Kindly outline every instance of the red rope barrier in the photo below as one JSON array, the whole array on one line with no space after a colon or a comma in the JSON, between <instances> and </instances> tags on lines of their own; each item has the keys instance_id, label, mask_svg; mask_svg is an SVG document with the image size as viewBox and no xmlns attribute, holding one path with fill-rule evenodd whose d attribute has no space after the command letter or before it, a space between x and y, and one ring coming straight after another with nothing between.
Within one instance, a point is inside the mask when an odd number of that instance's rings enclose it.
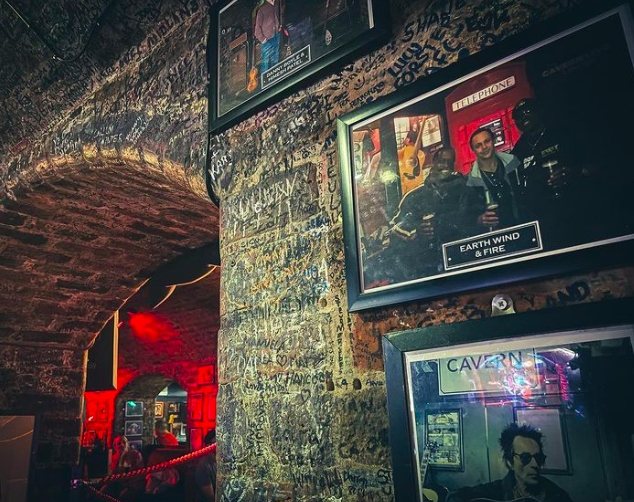
<instances>
[{"instance_id":1,"label":"red rope barrier","mask_svg":"<svg viewBox=\"0 0 634 502\"><path fill-rule=\"evenodd\" d=\"M75 480L86 486L100 484L122 479L127 479L140 476L144 476L150 473L172 467L192 460L203 456L208 453L216 450L216 443L198 450L174 459L173 459L148 467L128 472L110 475L105 477L88 480ZM108 498L116 501L116 500L117 499Z\"/></svg>"}]
</instances>

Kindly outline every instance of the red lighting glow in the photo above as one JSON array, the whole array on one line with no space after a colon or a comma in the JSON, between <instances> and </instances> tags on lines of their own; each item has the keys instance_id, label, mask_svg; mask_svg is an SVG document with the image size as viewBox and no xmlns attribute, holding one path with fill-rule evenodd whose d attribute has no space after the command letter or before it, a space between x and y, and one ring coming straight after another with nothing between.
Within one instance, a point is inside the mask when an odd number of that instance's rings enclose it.
<instances>
[{"instance_id":1,"label":"red lighting glow","mask_svg":"<svg viewBox=\"0 0 634 502\"><path fill-rule=\"evenodd\" d=\"M149 341L156 341L171 338L177 334L172 324L162 319L156 314L144 312L138 313L129 313L129 325L132 331L137 337L145 339Z\"/></svg>"}]
</instances>

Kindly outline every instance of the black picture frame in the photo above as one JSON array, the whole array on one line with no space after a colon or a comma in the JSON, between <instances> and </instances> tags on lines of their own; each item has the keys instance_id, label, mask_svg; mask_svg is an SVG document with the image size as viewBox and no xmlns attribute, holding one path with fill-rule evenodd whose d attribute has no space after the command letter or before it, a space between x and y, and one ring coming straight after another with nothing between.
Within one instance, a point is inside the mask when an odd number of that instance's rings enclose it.
<instances>
[{"instance_id":1,"label":"black picture frame","mask_svg":"<svg viewBox=\"0 0 634 502\"><path fill-rule=\"evenodd\" d=\"M124 434L126 437L139 436L143 435L143 420L126 420L124 424Z\"/></svg>"},{"instance_id":2,"label":"black picture frame","mask_svg":"<svg viewBox=\"0 0 634 502\"><path fill-rule=\"evenodd\" d=\"M252 68L257 68L255 63L261 55L261 44L256 37L256 9L261 3L256 0L221 0L212 7L208 48L208 65L210 74L209 97L209 132L217 133L232 126L256 112L263 109L299 88L377 47L387 39L390 27L389 14L389 3L381 0L307 0L298 4L302 12L290 13L282 1L277 0L276 5L281 15L282 29L278 32L281 38L278 43L280 58L278 63L264 72L259 71L254 80ZM284 49L293 37L293 33L301 33L304 38L293 38L306 44L293 45L292 53L288 56ZM302 18L284 20L285 14ZM257 87L253 89L253 82L257 82Z\"/></svg>"},{"instance_id":3,"label":"black picture frame","mask_svg":"<svg viewBox=\"0 0 634 502\"><path fill-rule=\"evenodd\" d=\"M125 406L125 417L142 417L144 410L144 405L143 401L126 401Z\"/></svg>"},{"instance_id":4,"label":"black picture frame","mask_svg":"<svg viewBox=\"0 0 634 502\"><path fill-rule=\"evenodd\" d=\"M552 335L577 331L586 332L614 329L625 326L630 329L634 321L634 298L627 298L516 314L435 326L384 335L382 342L386 384L389 426L389 440L392 456L392 468L396 502L407 502L418 501L419 480L415 444L416 425L410 414L414 408L408 396L411 383L408 378L408 357L415 353L454 349L469 344L488 342L494 350L501 342L538 335L547 340ZM465 445L465 458L469 459L472 454Z\"/></svg>"},{"instance_id":5,"label":"black picture frame","mask_svg":"<svg viewBox=\"0 0 634 502\"><path fill-rule=\"evenodd\" d=\"M9 494L14 496L13 500L26 502L34 497L35 490L36 466L38 459L38 445L42 419L41 414L24 413L21 409L5 409L0 411L0 451L2 455L0 462L0 471L3 475L2 480L3 484L9 485Z\"/></svg>"},{"instance_id":6,"label":"black picture frame","mask_svg":"<svg viewBox=\"0 0 634 502\"><path fill-rule=\"evenodd\" d=\"M462 423L462 412L461 408L443 408L445 409L426 410L425 415L425 435L430 445L429 466L436 469L462 471L464 469L463 432Z\"/></svg>"},{"instance_id":7,"label":"black picture frame","mask_svg":"<svg viewBox=\"0 0 634 502\"><path fill-rule=\"evenodd\" d=\"M634 251L634 209L629 201L634 185L634 177L614 172L611 154L628 158L627 146L631 128L618 117L634 104L633 30L630 4L611 3L572 10L421 79L407 87L338 118L337 136L340 160L348 309L356 311L568 272L628 262ZM494 149L515 152L500 160L508 179L493 178L483 169L475 168L470 135L485 124L490 128L475 139L492 137ZM541 110L544 124L533 152L528 139L519 145L523 133L511 117L514 108L526 97L532 110ZM608 155L602 160L586 150L584 138L599 122ZM557 176L566 171L566 184L555 189L547 184L550 170ZM496 227L483 224L488 207L506 222ZM601 112L579 98L592 94ZM601 207L597 222L589 215L593 207ZM453 169L463 175L449 175L452 162L450 148L454 149ZM623 87L613 88L614 82L627 82ZM608 47L609 57L597 57ZM575 64L585 61L583 69Z\"/></svg>"}]
</instances>

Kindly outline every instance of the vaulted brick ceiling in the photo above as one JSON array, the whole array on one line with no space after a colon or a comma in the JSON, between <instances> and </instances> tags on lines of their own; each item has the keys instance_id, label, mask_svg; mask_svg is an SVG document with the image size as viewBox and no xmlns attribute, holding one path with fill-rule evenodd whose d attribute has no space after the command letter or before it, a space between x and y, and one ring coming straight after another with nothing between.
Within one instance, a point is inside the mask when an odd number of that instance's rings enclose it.
<instances>
[{"instance_id":1,"label":"vaulted brick ceiling","mask_svg":"<svg viewBox=\"0 0 634 502\"><path fill-rule=\"evenodd\" d=\"M0 0L0 343L20 345L87 347L106 321L161 266L188 251L218 240L218 211L197 188L188 187L184 176L171 176L139 161L77 158L56 169L47 168L47 178L35 181L37 173L26 182L18 182L21 176L12 166L11 159L17 154L26 153L64 118L68 118L82 101L133 60L149 37L156 37L157 26L170 26L204 7L201 0ZM9 185L12 199L6 198ZM218 322L214 314L208 321Z\"/></svg>"},{"instance_id":2,"label":"vaulted brick ceiling","mask_svg":"<svg viewBox=\"0 0 634 502\"><path fill-rule=\"evenodd\" d=\"M132 58L128 57L157 25L157 21L179 16L179 12L190 13L200 8L199 1L193 0L0 0L0 126L0 157L28 148L32 141L40 138L38 133L57 121L79 101Z\"/></svg>"},{"instance_id":3,"label":"vaulted brick ceiling","mask_svg":"<svg viewBox=\"0 0 634 502\"><path fill-rule=\"evenodd\" d=\"M17 201L5 201L0 210L0 331L3 343L25 343L65 345L72 347L87 346L110 316L149 278L158 267L191 250L218 240L218 211L210 202L195 195L187 189L169 182L161 173L149 171L146 166L104 162L97 165L80 164L69 168L69 174L45 180L16 192Z\"/></svg>"}]
</instances>

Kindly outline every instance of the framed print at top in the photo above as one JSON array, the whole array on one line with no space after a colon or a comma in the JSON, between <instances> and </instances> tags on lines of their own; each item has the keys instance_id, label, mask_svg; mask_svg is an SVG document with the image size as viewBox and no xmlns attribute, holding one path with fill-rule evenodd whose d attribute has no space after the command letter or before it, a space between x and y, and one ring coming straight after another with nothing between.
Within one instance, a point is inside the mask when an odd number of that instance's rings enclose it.
<instances>
[{"instance_id":1,"label":"framed print at top","mask_svg":"<svg viewBox=\"0 0 634 502\"><path fill-rule=\"evenodd\" d=\"M143 411L144 407L142 401L126 401L125 406L125 417L139 417L143 416Z\"/></svg>"},{"instance_id":2,"label":"framed print at top","mask_svg":"<svg viewBox=\"0 0 634 502\"><path fill-rule=\"evenodd\" d=\"M210 131L217 132L234 124L298 88L301 81L315 80L337 64L342 65L378 45L387 37L389 24L389 2L376 0L221 0L212 8L208 55L211 77L209 103Z\"/></svg>"},{"instance_id":3,"label":"framed print at top","mask_svg":"<svg viewBox=\"0 0 634 502\"><path fill-rule=\"evenodd\" d=\"M628 260L634 252L634 170L620 167L629 156L634 126L623 118L634 115L634 77L631 14L627 5L597 14L595 7L572 11L540 24L539 28L510 38L432 74L407 87L338 119L338 131L349 309L353 311L416 299L423 299Z\"/></svg>"},{"instance_id":4,"label":"framed print at top","mask_svg":"<svg viewBox=\"0 0 634 502\"><path fill-rule=\"evenodd\" d=\"M547 464L543 467L542 472L547 473L551 473L572 474L572 470L568 456L568 441L566 436L565 417L563 410L557 406L548 406L544 407L518 407L514 409L515 420L519 425L527 424L531 424L541 431L544 435L544 452L547 458Z\"/></svg>"},{"instance_id":5,"label":"framed print at top","mask_svg":"<svg viewBox=\"0 0 634 502\"><path fill-rule=\"evenodd\" d=\"M634 488L627 477L634 467L634 445L631 441L631 418L623 406L634 399L634 387L622 383L634 380L634 300L630 298L494 317L387 334L383 338L390 442L396 502L423 502L424 490L435 491L442 500L442 493L461 490L458 500L489 499L510 470L521 475L522 466L539 467L544 479L538 482L540 489L553 483L568 494L570 499L582 502L634 498ZM434 462L434 451L441 455L457 437L454 425L459 416L461 424L462 469L448 469ZM438 439L446 433L449 441L442 445ZM436 425L443 412L446 416Z\"/></svg>"}]
</instances>

